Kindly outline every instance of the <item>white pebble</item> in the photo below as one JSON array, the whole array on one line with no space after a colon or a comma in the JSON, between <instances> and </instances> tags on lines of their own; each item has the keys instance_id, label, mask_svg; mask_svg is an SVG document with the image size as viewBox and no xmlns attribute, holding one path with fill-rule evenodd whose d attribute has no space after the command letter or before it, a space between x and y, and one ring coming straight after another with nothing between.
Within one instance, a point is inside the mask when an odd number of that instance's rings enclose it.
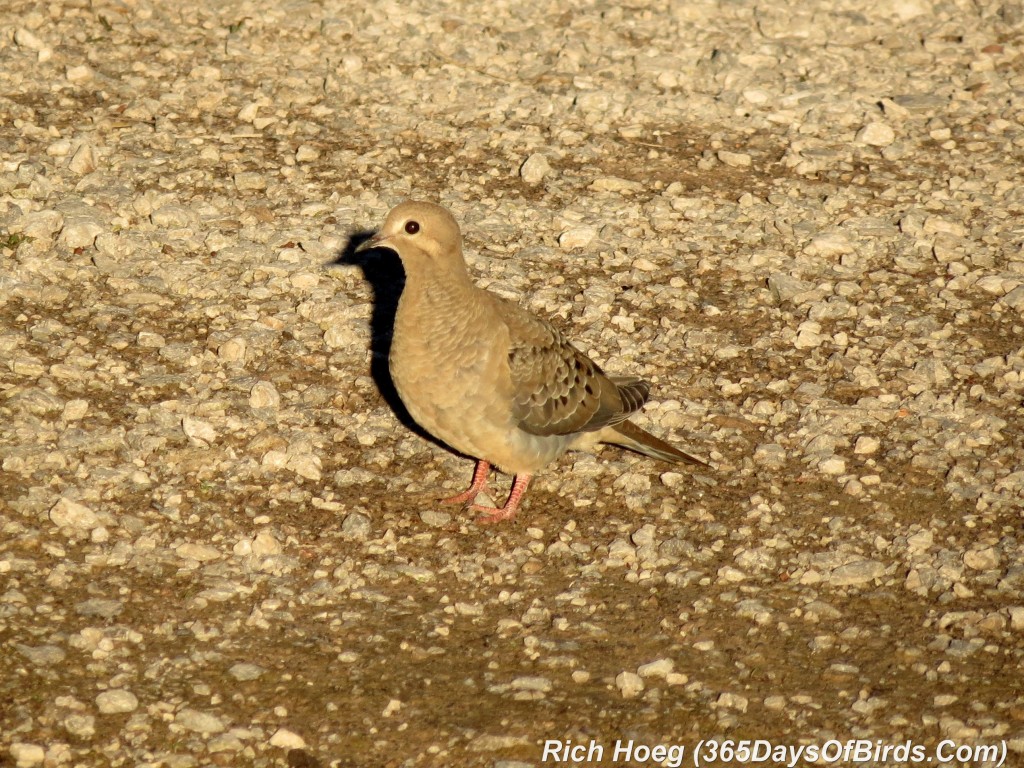
<instances>
[{"instance_id":1,"label":"white pebble","mask_svg":"<svg viewBox=\"0 0 1024 768\"><path fill-rule=\"evenodd\" d=\"M69 169L80 175L84 175L95 171L97 167L97 157L94 149L90 144L82 143L74 154L68 164Z\"/></svg>"},{"instance_id":2,"label":"white pebble","mask_svg":"<svg viewBox=\"0 0 1024 768\"><path fill-rule=\"evenodd\" d=\"M924 554L933 545L934 539L934 535L932 531L928 530L924 530L907 537L907 548L909 554Z\"/></svg>"},{"instance_id":3,"label":"white pebble","mask_svg":"<svg viewBox=\"0 0 1024 768\"><path fill-rule=\"evenodd\" d=\"M320 152L316 148L309 145L303 144L298 147L295 154L296 161L302 163L314 161L320 157Z\"/></svg>"},{"instance_id":4,"label":"white pebble","mask_svg":"<svg viewBox=\"0 0 1024 768\"><path fill-rule=\"evenodd\" d=\"M226 727L220 718L212 714L192 709L183 709L175 715L174 723L192 732L213 734L223 732Z\"/></svg>"},{"instance_id":5,"label":"white pebble","mask_svg":"<svg viewBox=\"0 0 1024 768\"><path fill-rule=\"evenodd\" d=\"M1007 292L1000 300L1000 302L1012 309L1024 314L1024 285L1020 285Z\"/></svg>"},{"instance_id":6,"label":"white pebble","mask_svg":"<svg viewBox=\"0 0 1024 768\"><path fill-rule=\"evenodd\" d=\"M665 678L674 671L674 661L667 658L663 658L641 665L637 670L637 674L642 678L649 678L654 677L661 678Z\"/></svg>"},{"instance_id":7,"label":"white pebble","mask_svg":"<svg viewBox=\"0 0 1024 768\"><path fill-rule=\"evenodd\" d=\"M752 159L750 154L733 152L726 150L720 150L717 154L718 159L724 164L731 167L743 168L752 166Z\"/></svg>"},{"instance_id":8,"label":"white pebble","mask_svg":"<svg viewBox=\"0 0 1024 768\"><path fill-rule=\"evenodd\" d=\"M786 452L782 445L774 443L765 443L757 445L754 451L753 459L756 464L768 467L780 467L784 465L787 459Z\"/></svg>"},{"instance_id":9,"label":"white pebble","mask_svg":"<svg viewBox=\"0 0 1024 768\"><path fill-rule=\"evenodd\" d=\"M815 348L821 345L824 340L824 336L810 327L801 327L793 343L797 349L808 349ZM817 323L812 324L817 326Z\"/></svg>"},{"instance_id":10,"label":"white pebble","mask_svg":"<svg viewBox=\"0 0 1024 768\"><path fill-rule=\"evenodd\" d=\"M319 283L320 279L317 275L307 272L300 272L292 275L289 279L290 284L296 289L308 291L316 287Z\"/></svg>"},{"instance_id":11,"label":"white pebble","mask_svg":"<svg viewBox=\"0 0 1024 768\"><path fill-rule=\"evenodd\" d=\"M660 478L663 485L670 489L678 487L685 479L685 477L682 473L671 471L661 473Z\"/></svg>"},{"instance_id":12,"label":"white pebble","mask_svg":"<svg viewBox=\"0 0 1024 768\"><path fill-rule=\"evenodd\" d=\"M597 230L589 226L582 226L569 229L560 234L558 240L560 247L564 250L571 250L588 246L597 236Z\"/></svg>"},{"instance_id":13,"label":"white pebble","mask_svg":"<svg viewBox=\"0 0 1024 768\"><path fill-rule=\"evenodd\" d=\"M824 474L832 476L838 476L846 473L846 464L844 459L836 456L831 456L818 464L818 469Z\"/></svg>"},{"instance_id":14,"label":"white pebble","mask_svg":"<svg viewBox=\"0 0 1024 768\"><path fill-rule=\"evenodd\" d=\"M247 345L245 339L240 337L233 337L222 344L218 349L218 357L222 360L228 362L244 362L246 354Z\"/></svg>"},{"instance_id":15,"label":"white pebble","mask_svg":"<svg viewBox=\"0 0 1024 768\"><path fill-rule=\"evenodd\" d=\"M256 664L242 662L238 662L228 669L228 674L238 681L249 681L257 679L263 675L266 671L264 668Z\"/></svg>"},{"instance_id":16,"label":"white pebble","mask_svg":"<svg viewBox=\"0 0 1024 768\"><path fill-rule=\"evenodd\" d=\"M974 570L984 571L996 569L1000 563L1000 556L997 550L993 546L978 550L971 550L965 553L963 557L964 564Z\"/></svg>"},{"instance_id":17,"label":"white pebble","mask_svg":"<svg viewBox=\"0 0 1024 768\"><path fill-rule=\"evenodd\" d=\"M870 560L861 560L839 566L832 571L828 580L832 586L839 586L860 585L881 577L884 573L886 567L881 562Z\"/></svg>"},{"instance_id":18,"label":"white pebble","mask_svg":"<svg viewBox=\"0 0 1024 768\"><path fill-rule=\"evenodd\" d=\"M46 47L42 40L29 30L24 28L18 28L14 34L14 41L20 47L36 51L41 51Z\"/></svg>"},{"instance_id":19,"label":"white pebble","mask_svg":"<svg viewBox=\"0 0 1024 768\"><path fill-rule=\"evenodd\" d=\"M341 527L341 531L344 536L357 539L365 539L369 536L371 529L371 522L368 516L355 512L348 515L343 522Z\"/></svg>"},{"instance_id":20,"label":"white pebble","mask_svg":"<svg viewBox=\"0 0 1024 768\"><path fill-rule=\"evenodd\" d=\"M236 117L240 122L251 123L256 119L259 109L259 104L254 102L249 102L239 110Z\"/></svg>"},{"instance_id":21,"label":"white pebble","mask_svg":"<svg viewBox=\"0 0 1024 768\"><path fill-rule=\"evenodd\" d=\"M271 746L287 749L305 749L306 743L302 737L290 730L285 728L279 728L272 736L270 740Z\"/></svg>"},{"instance_id":22,"label":"white pebble","mask_svg":"<svg viewBox=\"0 0 1024 768\"><path fill-rule=\"evenodd\" d=\"M81 504L66 498L61 498L50 510L49 515L50 521L61 528L67 528L87 530L98 525L98 518L92 510Z\"/></svg>"},{"instance_id":23,"label":"white pebble","mask_svg":"<svg viewBox=\"0 0 1024 768\"><path fill-rule=\"evenodd\" d=\"M519 171L521 177L526 184L535 185L541 183L545 177L551 173L552 169L546 156L541 153L533 153L522 164Z\"/></svg>"},{"instance_id":24,"label":"white pebble","mask_svg":"<svg viewBox=\"0 0 1024 768\"><path fill-rule=\"evenodd\" d=\"M280 405L281 398L277 389L274 384L268 381L259 381L254 385L250 391L249 402L250 407L254 409L265 408L272 408L277 409Z\"/></svg>"},{"instance_id":25,"label":"white pebble","mask_svg":"<svg viewBox=\"0 0 1024 768\"><path fill-rule=\"evenodd\" d=\"M717 698L716 703L719 707L733 709L737 710L741 712L746 712L749 703L747 697L729 692L724 692Z\"/></svg>"},{"instance_id":26,"label":"white pebble","mask_svg":"<svg viewBox=\"0 0 1024 768\"><path fill-rule=\"evenodd\" d=\"M140 331L136 338L136 343L139 347L146 348L154 348L158 349L166 346L166 340L164 336L150 331Z\"/></svg>"},{"instance_id":27,"label":"white pebble","mask_svg":"<svg viewBox=\"0 0 1024 768\"><path fill-rule=\"evenodd\" d=\"M848 254L854 252L854 246L847 235L837 232L826 232L815 235L807 245L802 249L806 255L828 257Z\"/></svg>"},{"instance_id":28,"label":"white pebble","mask_svg":"<svg viewBox=\"0 0 1024 768\"><path fill-rule=\"evenodd\" d=\"M184 559L188 559L203 562L215 560L220 558L222 553L215 547L208 545L191 542L188 542L175 547L175 554Z\"/></svg>"},{"instance_id":29,"label":"white pebble","mask_svg":"<svg viewBox=\"0 0 1024 768\"><path fill-rule=\"evenodd\" d=\"M91 715L87 715L78 713L72 713L63 719L63 725L66 731L73 736L82 739L88 739L95 735L95 717Z\"/></svg>"},{"instance_id":30,"label":"white pebble","mask_svg":"<svg viewBox=\"0 0 1024 768\"><path fill-rule=\"evenodd\" d=\"M862 435L857 440L854 449L854 453L858 455L868 455L876 453L880 447L880 440L872 436Z\"/></svg>"},{"instance_id":31,"label":"white pebble","mask_svg":"<svg viewBox=\"0 0 1024 768\"><path fill-rule=\"evenodd\" d=\"M321 480L321 475L322 463L319 457L313 454L300 454L289 457L286 463L286 468L294 472L301 477L315 481Z\"/></svg>"},{"instance_id":32,"label":"white pebble","mask_svg":"<svg viewBox=\"0 0 1024 768\"><path fill-rule=\"evenodd\" d=\"M1010 628L1018 632L1024 630L1024 606L1013 606L1008 609L1010 616Z\"/></svg>"},{"instance_id":33,"label":"white pebble","mask_svg":"<svg viewBox=\"0 0 1024 768\"><path fill-rule=\"evenodd\" d=\"M88 65L81 65L71 66L66 69L66 77L69 82L78 84L86 82L92 79L94 75L93 71Z\"/></svg>"},{"instance_id":34,"label":"white pebble","mask_svg":"<svg viewBox=\"0 0 1024 768\"><path fill-rule=\"evenodd\" d=\"M856 135L855 140L868 145L881 147L891 145L895 140L895 131L887 124L880 122L872 122L864 126Z\"/></svg>"},{"instance_id":35,"label":"white pebble","mask_svg":"<svg viewBox=\"0 0 1024 768\"><path fill-rule=\"evenodd\" d=\"M280 543L269 531L262 531L255 536L251 543L251 553L258 556L263 556L280 554L283 551Z\"/></svg>"},{"instance_id":36,"label":"white pebble","mask_svg":"<svg viewBox=\"0 0 1024 768\"><path fill-rule=\"evenodd\" d=\"M623 698L629 699L634 698L645 689L645 685L643 679L637 674L632 672L624 671L618 674L615 679L615 683Z\"/></svg>"},{"instance_id":37,"label":"white pebble","mask_svg":"<svg viewBox=\"0 0 1024 768\"><path fill-rule=\"evenodd\" d=\"M95 220L82 218L66 219L59 240L70 249L91 247L97 237L105 231L104 227Z\"/></svg>"},{"instance_id":38,"label":"white pebble","mask_svg":"<svg viewBox=\"0 0 1024 768\"><path fill-rule=\"evenodd\" d=\"M45 758L45 752L42 746L36 744L20 742L13 742L10 747L10 755L15 761L17 768L29 768L41 764Z\"/></svg>"},{"instance_id":39,"label":"white pebble","mask_svg":"<svg viewBox=\"0 0 1024 768\"><path fill-rule=\"evenodd\" d=\"M358 72L364 68L363 60L359 56L352 54L347 54L341 57L341 66L346 73L351 74Z\"/></svg>"},{"instance_id":40,"label":"white pebble","mask_svg":"<svg viewBox=\"0 0 1024 768\"><path fill-rule=\"evenodd\" d=\"M589 187L596 191L602 191L620 193L630 193L642 191L644 187L642 183L615 177L603 177L594 180Z\"/></svg>"},{"instance_id":41,"label":"white pebble","mask_svg":"<svg viewBox=\"0 0 1024 768\"><path fill-rule=\"evenodd\" d=\"M70 154L72 146L70 140L63 138L49 144L45 150L47 155L53 157L65 157Z\"/></svg>"},{"instance_id":42,"label":"white pebble","mask_svg":"<svg viewBox=\"0 0 1024 768\"><path fill-rule=\"evenodd\" d=\"M26 235L33 238L50 240L63 226L64 218L58 211L50 210L43 210L27 214L21 221L22 232Z\"/></svg>"},{"instance_id":43,"label":"white pebble","mask_svg":"<svg viewBox=\"0 0 1024 768\"><path fill-rule=\"evenodd\" d=\"M258 191L266 189L267 185L266 178L261 174L254 172L240 172L234 175L234 180L236 188L240 191Z\"/></svg>"},{"instance_id":44,"label":"white pebble","mask_svg":"<svg viewBox=\"0 0 1024 768\"><path fill-rule=\"evenodd\" d=\"M738 569L731 566L723 566L722 568L718 569L717 574L720 582L725 583L738 583L744 581L747 577L746 573Z\"/></svg>"},{"instance_id":45,"label":"white pebble","mask_svg":"<svg viewBox=\"0 0 1024 768\"><path fill-rule=\"evenodd\" d=\"M449 524L451 520L451 516L448 512L430 509L426 509L421 511L419 516L421 521L425 524L432 527L443 527Z\"/></svg>"},{"instance_id":46,"label":"white pebble","mask_svg":"<svg viewBox=\"0 0 1024 768\"><path fill-rule=\"evenodd\" d=\"M212 425L205 421L187 416L182 419L183 430L189 438L201 444L207 444L214 441L218 436Z\"/></svg>"},{"instance_id":47,"label":"white pebble","mask_svg":"<svg viewBox=\"0 0 1024 768\"><path fill-rule=\"evenodd\" d=\"M129 691L122 689L114 689L100 693L96 698L97 708L101 714L116 714L132 712L137 708L139 703L137 697Z\"/></svg>"}]
</instances>

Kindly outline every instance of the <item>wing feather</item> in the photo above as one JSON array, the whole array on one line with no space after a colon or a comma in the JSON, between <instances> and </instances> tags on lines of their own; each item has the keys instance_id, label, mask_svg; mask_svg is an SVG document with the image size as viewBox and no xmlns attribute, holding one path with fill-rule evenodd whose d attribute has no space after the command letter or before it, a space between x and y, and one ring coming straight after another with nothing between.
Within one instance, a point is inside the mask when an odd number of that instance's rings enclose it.
<instances>
[{"instance_id":1,"label":"wing feather","mask_svg":"<svg viewBox=\"0 0 1024 768\"><path fill-rule=\"evenodd\" d=\"M622 422L642 406L647 399L649 388L646 382L636 377L610 378L588 357L569 342L554 326L516 306L499 299L500 315L509 328L510 342L508 360L513 392L513 416L524 431L538 435L562 435L593 431Z\"/></svg>"}]
</instances>

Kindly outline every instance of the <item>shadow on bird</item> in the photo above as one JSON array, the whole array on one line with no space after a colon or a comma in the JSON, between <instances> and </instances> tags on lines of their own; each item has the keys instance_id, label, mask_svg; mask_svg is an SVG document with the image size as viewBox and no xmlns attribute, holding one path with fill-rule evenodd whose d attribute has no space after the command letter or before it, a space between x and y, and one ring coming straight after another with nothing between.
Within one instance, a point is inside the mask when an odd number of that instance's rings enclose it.
<instances>
[{"instance_id":1,"label":"shadow on bird","mask_svg":"<svg viewBox=\"0 0 1024 768\"><path fill-rule=\"evenodd\" d=\"M387 247L373 248L357 252L358 248L376 233L371 230L352 233L344 247L327 266L357 266L373 292L370 326L370 349L371 353L370 374L382 397L402 424L429 441L443 447L445 446L415 422L402 402L392 380L389 368L389 357L398 303L405 284L405 273L398 255Z\"/></svg>"}]
</instances>

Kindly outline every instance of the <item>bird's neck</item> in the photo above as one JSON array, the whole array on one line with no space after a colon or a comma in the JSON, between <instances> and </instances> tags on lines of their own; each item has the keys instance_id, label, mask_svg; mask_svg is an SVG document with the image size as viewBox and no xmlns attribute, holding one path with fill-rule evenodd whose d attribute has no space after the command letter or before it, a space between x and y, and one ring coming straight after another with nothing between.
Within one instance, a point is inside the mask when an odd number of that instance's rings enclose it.
<instances>
[{"instance_id":1,"label":"bird's neck","mask_svg":"<svg viewBox=\"0 0 1024 768\"><path fill-rule=\"evenodd\" d=\"M464 264L458 264L449 269L441 270L436 268L420 269L406 267L406 280L399 303L398 312L408 322L419 322L419 318L433 325L447 317L457 317L473 311L479 303L479 289L472 281Z\"/></svg>"}]
</instances>

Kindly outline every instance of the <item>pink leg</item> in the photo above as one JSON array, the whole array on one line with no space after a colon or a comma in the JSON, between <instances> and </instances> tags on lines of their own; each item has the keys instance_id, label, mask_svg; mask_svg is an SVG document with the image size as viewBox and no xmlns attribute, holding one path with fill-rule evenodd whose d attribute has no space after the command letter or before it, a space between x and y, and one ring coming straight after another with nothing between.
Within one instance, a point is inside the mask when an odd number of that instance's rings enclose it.
<instances>
[{"instance_id":1,"label":"pink leg","mask_svg":"<svg viewBox=\"0 0 1024 768\"><path fill-rule=\"evenodd\" d=\"M513 518L516 514L520 502L533 475L523 473L515 476L512 488L506 504L500 509L478 505L470 505L470 510L482 513L477 519L478 524L490 524Z\"/></svg>"},{"instance_id":2,"label":"pink leg","mask_svg":"<svg viewBox=\"0 0 1024 768\"><path fill-rule=\"evenodd\" d=\"M483 491L487 485L487 478L490 467L489 462L482 460L478 460L474 473L471 485L466 491L448 498L440 499L441 503L450 504L462 504L473 501L479 493Z\"/></svg>"}]
</instances>

